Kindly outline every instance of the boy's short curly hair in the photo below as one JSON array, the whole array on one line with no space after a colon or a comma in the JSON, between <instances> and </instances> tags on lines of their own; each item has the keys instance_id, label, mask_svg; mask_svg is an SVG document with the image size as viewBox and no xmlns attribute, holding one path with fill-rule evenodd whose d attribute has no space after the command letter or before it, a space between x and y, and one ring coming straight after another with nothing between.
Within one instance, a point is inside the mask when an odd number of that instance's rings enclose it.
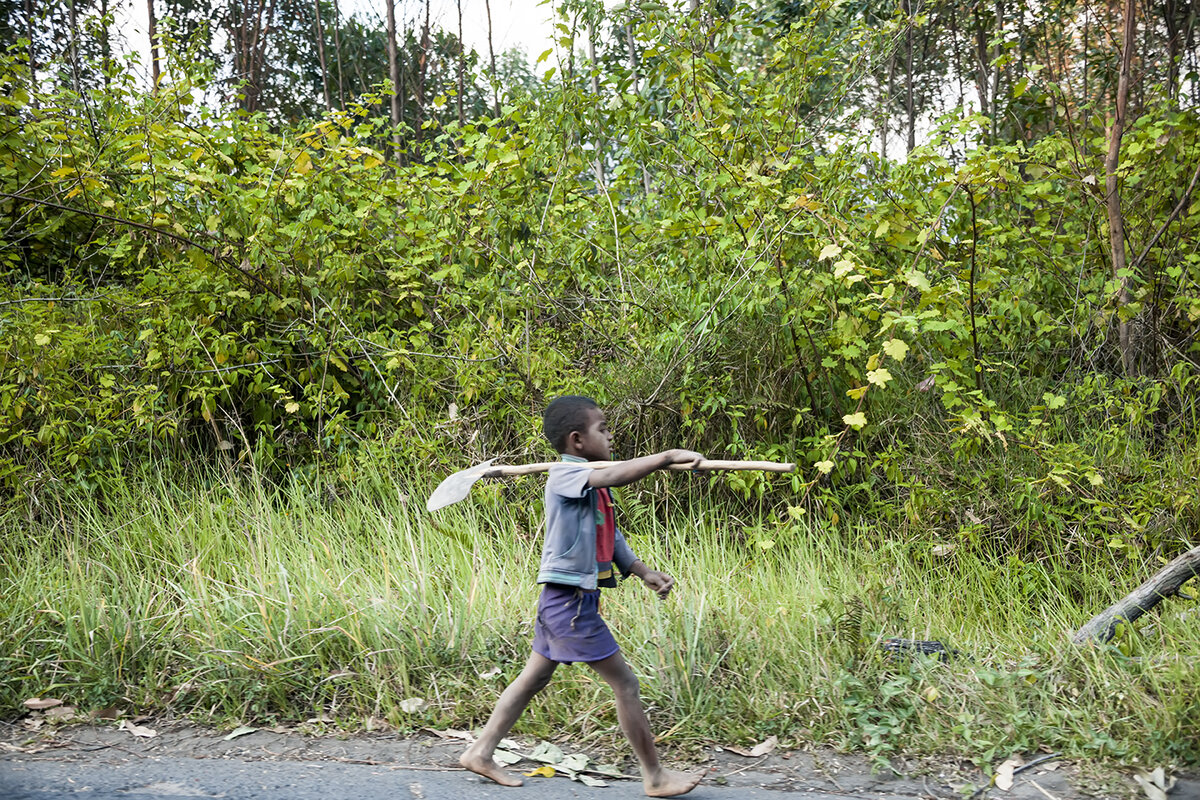
<instances>
[{"instance_id":1,"label":"boy's short curly hair","mask_svg":"<svg viewBox=\"0 0 1200 800\"><path fill-rule=\"evenodd\" d=\"M569 395L556 398L550 402L543 413L543 433L558 453L565 452L568 435L574 431L583 431L587 426L589 410L600 408L594 399L585 396Z\"/></svg>"}]
</instances>

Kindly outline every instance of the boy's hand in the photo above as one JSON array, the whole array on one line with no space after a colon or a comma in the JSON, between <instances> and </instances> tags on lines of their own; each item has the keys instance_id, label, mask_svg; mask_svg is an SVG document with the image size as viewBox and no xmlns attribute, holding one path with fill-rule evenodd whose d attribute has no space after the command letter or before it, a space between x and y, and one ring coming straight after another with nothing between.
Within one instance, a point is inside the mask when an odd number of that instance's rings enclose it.
<instances>
[{"instance_id":1,"label":"boy's hand","mask_svg":"<svg viewBox=\"0 0 1200 800\"><path fill-rule=\"evenodd\" d=\"M653 570L649 570L640 576L644 583L651 589L661 598L666 598L673 587L675 582L671 576L665 573Z\"/></svg>"},{"instance_id":2,"label":"boy's hand","mask_svg":"<svg viewBox=\"0 0 1200 800\"><path fill-rule=\"evenodd\" d=\"M668 452L672 464L687 464L694 468L704 459L703 455L697 452L683 449L675 449Z\"/></svg>"}]
</instances>

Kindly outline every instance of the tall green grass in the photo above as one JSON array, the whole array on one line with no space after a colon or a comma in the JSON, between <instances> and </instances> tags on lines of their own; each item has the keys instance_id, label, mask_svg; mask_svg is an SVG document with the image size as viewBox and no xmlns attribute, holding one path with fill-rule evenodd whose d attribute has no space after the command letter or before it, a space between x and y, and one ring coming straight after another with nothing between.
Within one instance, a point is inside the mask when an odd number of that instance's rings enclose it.
<instances>
[{"instance_id":1,"label":"tall green grass","mask_svg":"<svg viewBox=\"0 0 1200 800\"><path fill-rule=\"evenodd\" d=\"M337 496L301 485L269 490L248 482L161 480L114 493L105 501L64 502L51 518L6 517L0 547L0 709L13 718L25 697L55 695L81 707L168 712L217 722L301 721L324 716L350 728L381 716L402 729L478 726L528 653L540 540L537 478L510 487L479 486L473 498L436 514L424 513L422 498L380 471ZM633 581L603 595L604 612L638 675L654 727L666 745L685 748L703 741L750 742L774 733L786 742L813 741L883 756L898 752L953 752L982 762L1045 746L1075 756L1177 763L1200 761L1194 722L1200 712L1200 620L1173 607L1114 646L1079 649L1068 644L1070 631L1130 589L1127 567L1100 553L1073 561L992 559L965 547L939 559L860 524L829 530L787 524L766 537L694 491L690 502L674 502L665 520L629 492L624 527L642 559L677 576L677 590L662 602ZM518 733L620 747L611 694L586 667L564 668L519 723ZM962 654L946 663L920 658L893 659L876 645L885 636L941 640Z\"/></svg>"}]
</instances>

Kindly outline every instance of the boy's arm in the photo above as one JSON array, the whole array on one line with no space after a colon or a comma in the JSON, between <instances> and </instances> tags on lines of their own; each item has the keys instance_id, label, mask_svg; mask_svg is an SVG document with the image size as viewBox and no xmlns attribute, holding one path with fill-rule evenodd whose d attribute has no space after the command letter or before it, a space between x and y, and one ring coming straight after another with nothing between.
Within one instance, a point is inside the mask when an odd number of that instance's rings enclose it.
<instances>
[{"instance_id":1,"label":"boy's arm","mask_svg":"<svg viewBox=\"0 0 1200 800\"><path fill-rule=\"evenodd\" d=\"M595 488L623 486L634 482L657 470L663 469L673 464L698 464L704 457L697 452L680 449L673 449L655 454L634 459L609 467L592 470L588 478L588 486Z\"/></svg>"},{"instance_id":2,"label":"boy's arm","mask_svg":"<svg viewBox=\"0 0 1200 800\"><path fill-rule=\"evenodd\" d=\"M644 562L637 560L631 567L630 572L638 577L661 598L667 597L673 587L675 581L669 574L650 569Z\"/></svg>"}]
</instances>

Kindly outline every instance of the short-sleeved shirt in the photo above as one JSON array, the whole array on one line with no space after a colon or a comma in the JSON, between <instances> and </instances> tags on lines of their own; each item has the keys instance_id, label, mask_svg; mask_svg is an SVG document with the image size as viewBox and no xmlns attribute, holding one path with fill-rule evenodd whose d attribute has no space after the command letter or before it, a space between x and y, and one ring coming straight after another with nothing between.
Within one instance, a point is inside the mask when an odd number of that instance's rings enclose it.
<instances>
[{"instance_id":1,"label":"short-sleeved shirt","mask_svg":"<svg viewBox=\"0 0 1200 800\"><path fill-rule=\"evenodd\" d=\"M569 456L563 456L563 461L551 467L545 489L545 508L546 526L542 557L538 575L538 583L552 583L595 590L599 584L599 571L597 561L597 515L600 504L599 492L587 485L592 470L582 460ZM637 559L613 519L612 564L626 576ZM610 516L616 507L614 500L608 510Z\"/></svg>"}]
</instances>

